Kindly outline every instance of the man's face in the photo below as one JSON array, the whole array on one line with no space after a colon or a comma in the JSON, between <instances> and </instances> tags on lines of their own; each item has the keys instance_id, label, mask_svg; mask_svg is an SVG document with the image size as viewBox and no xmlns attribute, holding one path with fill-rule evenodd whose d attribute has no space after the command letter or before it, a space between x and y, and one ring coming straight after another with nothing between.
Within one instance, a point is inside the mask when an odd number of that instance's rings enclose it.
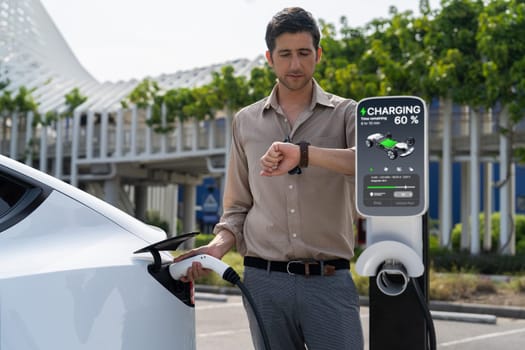
<instances>
[{"instance_id":1,"label":"man's face","mask_svg":"<svg viewBox=\"0 0 525 350\"><path fill-rule=\"evenodd\" d=\"M273 52L266 51L266 57L270 65L274 70L279 81L283 86L292 91L300 90L310 83L315 70L315 66L319 62L321 55L321 48L315 49L311 34L303 31L298 33L284 33L276 38L276 45Z\"/></svg>"}]
</instances>

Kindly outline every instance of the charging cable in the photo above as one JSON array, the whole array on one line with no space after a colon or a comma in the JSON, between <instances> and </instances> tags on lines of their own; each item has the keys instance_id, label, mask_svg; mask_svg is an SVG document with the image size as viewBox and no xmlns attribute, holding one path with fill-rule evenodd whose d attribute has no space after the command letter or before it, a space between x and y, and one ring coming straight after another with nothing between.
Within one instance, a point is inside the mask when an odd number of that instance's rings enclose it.
<instances>
[{"instance_id":1,"label":"charging cable","mask_svg":"<svg viewBox=\"0 0 525 350\"><path fill-rule=\"evenodd\" d=\"M428 307L427 303L419 285L415 278L410 278L415 291L426 321L427 325L427 329L429 337L428 339L429 343L429 348L432 350L436 350L436 336L435 329L432 317Z\"/></svg>"},{"instance_id":2,"label":"charging cable","mask_svg":"<svg viewBox=\"0 0 525 350\"><path fill-rule=\"evenodd\" d=\"M240 277L234 269L226 264L222 261L212 256L203 254L190 257L179 262L171 264L169 268L170 275L176 280L177 280L186 275L188 268L191 267L194 261L200 262L204 268L210 269L220 275L223 279L232 284L237 286L241 291L245 298L248 302L256 318L263 341L266 350L271 350L269 340L262 318L255 305L253 298L245 286L241 281Z\"/></svg>"}]
</instances>

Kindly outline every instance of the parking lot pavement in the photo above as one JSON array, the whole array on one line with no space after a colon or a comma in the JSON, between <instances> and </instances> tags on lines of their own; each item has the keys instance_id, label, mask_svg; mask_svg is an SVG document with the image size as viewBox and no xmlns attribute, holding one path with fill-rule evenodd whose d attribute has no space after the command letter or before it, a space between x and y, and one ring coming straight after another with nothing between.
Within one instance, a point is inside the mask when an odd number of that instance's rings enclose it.
<instances>
[{"instance_id":1,"label":"parking lot pavement","mask_svg":"<svg viewBox=\"0 0 525 350\"><path fill-rule=\"evenodd\" d=\"M216 350L217 348L233 350L253 350L246 316L241 297L236 296L223 296L215 298L203 299L196 300L197 350ZM496 324L463 322L443 320L434 320L438 343L438 349L443 350L522 350L525 343L525 320L497 317ZM361 307L361 318L363 325L366 345L370 337L368 329L369 316L367 307ZM368 345L364 348L368 350Z\"/></svg>"}]
</instances>

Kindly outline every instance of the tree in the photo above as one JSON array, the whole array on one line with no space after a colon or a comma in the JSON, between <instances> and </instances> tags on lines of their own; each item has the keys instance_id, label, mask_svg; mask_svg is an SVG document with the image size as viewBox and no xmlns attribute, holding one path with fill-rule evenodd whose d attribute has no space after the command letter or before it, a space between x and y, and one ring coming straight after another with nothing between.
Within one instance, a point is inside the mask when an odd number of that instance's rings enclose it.
<instances>
[{"instance_id":1,"label":"tree","mask_svg":"<svg viewBox=\"0 0 525 350\"><path fill-rule=\"evenodd\" d=\"M211 89L217 95L217 103L222 104L227 111L235 111L247 104L249 100L249 91L248 84L244 76L235 76L234 68L231 66L226 66L221 69L220 73L216 72L212 73L213 78L210 85Z\"/></svg>"},{"instance_id":2,"label":"tree","mask_svg":"<svg viewBox=\"0 0 525 350\"><path fill-rule=\"evenodd\" d=\"M335 26L320 20L322 34L321 45L323 48L323 58L318 66L314 76L321 86L325 89L335 94L357 100L369 96L376 95L379 87L379 80L377 74L377 63L371 56L367 55L367 42L364 28L349 28L346 18L342 17L340 22L342 26L339 32L341 39L336 39L337 33Z\"/></svg>"},{"instance_id":3,"label":"tree","mask_svg":"<svg viewBox=\"0 0 525 350\"><path fill-rule=\"evenodd\" d=\"M391 18L386 20L379 20L371 23L375 31L370 34L370 49L369 54L374 56L377 63L377 69L380 80L379 95L417 95L429 100L431 96L428 79L428 63L430 59L428 50L424 47L424 39L430 29L430 21L428 17L414 18L412 11L398 12L396 8L391 7Z\"/></svg>"},{"instance_id":4,"label":"tree","mask_svg":"<svg viewBox=\"0 0 525 350\"><path fill-rule=\"evenodd\" d=\"M425 38L425 45L432 60L430 65L429 76L431 84L430 89L432 94L451 99L455 102L461 104L472 104L477 106L482 105L486 98L480 57L477 47L476 35L478 31L478 18L483 8L483 3L479 1L463 0L442 0L442 9L431 23L429 30Z\"/></svg>"},{"instance_id":5,"label":"tree","mask_svg":"<svg viewBox=\"0 0 525 350\"><path fill-rule=\"evenodd\" d=\"M502 130L511 137L512 128L523 119L525 110L525 43L523 39L525 35L525 0L496 0L488 3L484 11L480 16L480 28L477 36L479 50L482 56L483 76L486 78L484 88L487 92L486 107L492 107L499 103L508 108L511 124L508 130Z\"/></svg>"},{"instance_id":6,"label":"tree","mask_svg":"<svg viewBox=\"0 0 525 350\"><path fill-rule=\"evenodd\" d=\"M263 67L256 67L251 71L250 75L250 79L248 80L249 96L249 102L252 103L261 99L268 95L271 91L276 82L276 77L273 71L266 62Z\"/></svg>"}]
</instances>

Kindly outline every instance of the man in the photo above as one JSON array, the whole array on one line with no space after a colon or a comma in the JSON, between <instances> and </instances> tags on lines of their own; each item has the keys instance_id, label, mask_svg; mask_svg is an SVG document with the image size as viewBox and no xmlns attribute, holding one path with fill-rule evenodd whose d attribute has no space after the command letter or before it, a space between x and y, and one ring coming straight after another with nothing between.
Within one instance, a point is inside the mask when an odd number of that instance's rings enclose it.
<instances>
[{"instance_id":1,"label":"man","mask_svg":"<svg viewBox=\"0 0 525 350\"><path fill-rule=\"evenodd\" d=\"M238 250L245 258L244 283L252 295L264 321L272 349L294 350L363 349L363 339L359 313L358 296L349 269L349 260L353 257L352 206L354 163L354 146L355 101L325 93L312 78L322 54L319 29L311 14L300 8L286 8L275 15L268 25L266 35L267 50L266 59L277 75L278 81L270 96L243 109L235 116L232 127L233 138L223 203L224 213L213 231L216 235L210 244L196 249L178 259L204 253L220 258L236 244ZM255 349L264 349L254 317L248 312ZM198 262L188 270L187 280L193 280L206 273Z\"/></svg>"}]
</instances>

